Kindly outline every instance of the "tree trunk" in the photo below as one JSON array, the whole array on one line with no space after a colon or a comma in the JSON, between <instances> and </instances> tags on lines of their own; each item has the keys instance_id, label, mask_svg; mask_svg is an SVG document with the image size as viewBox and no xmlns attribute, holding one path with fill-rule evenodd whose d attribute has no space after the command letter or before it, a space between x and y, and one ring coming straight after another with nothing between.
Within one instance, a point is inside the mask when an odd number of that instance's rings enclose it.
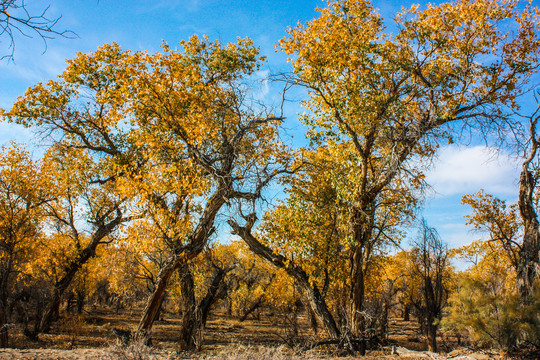
<instances>
[{"instance_id":1,"label":"tree trunk","mask_svg":"<svg viewBox=\"0 0 540 360\"><path fill-rule=\"evenodd\" d=\"M9 335L8 330L8 325L4 323L0 324L0 348L7 348L9 343L8 342Z\"/></svg>"},{"instance_id":2,"label":"tree trunk","mask_svg":"<svg viewBox=\"0 0 540 360\"><path fill-rule=\"evenodd\" d=\"M351 283L349 299L350 322L349 327L350 332L354 339L353 346L353 350L358 351L361 356L366 354L367 341L365 332L366 328L365 307L365 278L367 270L367 265L371 254L371 250L375 245L377 238L373 239L373 233L375 213L371 207L375 200L366 197L354 206L351 218L351 230L354 242L350 252L350 262L349 266Z\"/></svg>"},{"instance_id":3,"label":"tree trunk","mask_svg":"<svg viewBox=\"0 0 540 360\"><path fill-rule=\"evenodd\" d=\"M533 284L538 272L539 261L540 241L539 225L537 215L534 206L534 191L536 184L536 180L533 175L528 169L527 162L523 167L520 177L520 181L519 198L518 203L524 226L524 231L523 242L519 254L519 260L517 272L517 286L521 304L526 306L533 295Z\"/></svg>"},{"instance_id":4,"label":"tree trunk","mask_svg":"<svg viewBox=\"0 0 540 360\"><path fill-rule=\"evenodd\" d=\"M432 318L428 318L427 323L427 335L428 345L429 351L436 353L438 351L437 340L436 338L437 334L437 330L438 326L434 324L435 319Z\"/></svg>"},{"instance_id":5,"label":"tree trunk","mask_svg":"<svg viewBox=\"0 0 540 360\"><path fill-rule=\"evenodd\" d=\"M310 305L307 308L308 321L312 330L316 335L318 332L318 325L317 318Z\"/></svg>"},{"instance_id":6,"label":"tree trunk","mask_svg":"<svg viewBox=\"0 0 540 360\"><path fill-rule=\"evenodd\" d=\"M364 268L363 250L360 246L356 246L351 249L351 255L350 264L351 268L350 273L351 282L350 297L350 311L351 317L350 330L352 335L359 341L358 346L355 350L359 351L360 355L365 355L366 347L364 336L365 328L365 320L363 315L364 309L364 300L365 292L364 273L363 266Z\"/></svg>"},{"instance_id":7,"label":"tree trunk","mask_svg":"<svg viewBox=\"0 0 540 360\"><path fill-rule=\"evenodd\" d=\"M222 297L225 290L223 281L226 274L229 271L225 269L217 269L217 272L213 279L211 284L205 296L201 301L198 307L200 315L201 326L205 327L207 320L212 305L221 295Z\"/></svg>"},{"instance_id":8,"label":"tree trunk","mask_svg":"<svg viewBox=\"0 0 540 360\"><path fill-rule=\"evenodd\" d=\"M311 307L323 325L328 335L332 338L339 339L341 334L332 315L328 309L326 302L315 284L310 283L309 278L304 270L293 262L282 255L274 253L272 249L259 242L251 233L251 229L256 219L255 214L249 216L246 226L241 227L233 220L228 221L229 225L233 228L233 233L238 235L245 241L248 246L255 254L264 259L271 262L276 266L283 269L292 277L296 280L298 285L304 292Z\"/></svg>"},{"instance_id":9,"label":"tree trunk","mask_svg":"<svg viewBox=\"0 0 540 360\"><path fill-rule=\"evenodd\" d=\"M82 314L84 309L85 299L86 295L84 290L81 290L77 291L77 314Z\"/></svg>"},{"instance_id":10,"label":"tree trunk","mask_svg":"<svg viewBox=\"0 0 540 360\"><path fill-rule=\"evenodd\" d=\"M425 293L426 309L425 319L426 317L426 325L425 323L429 350L433 352L437 352L437 342L436 338L437 330L437 326L435 325L435 321L438 317L438 310L439 306L436 302L436 299L431 277L426 275L424 289Z\"/></svg>"},{"instance_id":11,"label":"tree trunk","mask_svg":"<svg viewBox=\"0 0 540 360\"><path fill-rule=\"evenodd\" d=\"M8 329L7 308L6 303L2 301L2 306L0 309L0 348L7 348L8 346L8 334L9 336Z\"/></svg>"},{"instance_id":12,"label":"tree trunk","mask_svg":"<svg viewBox=\"0 0 540 360\"><path fill-rule=\"evenodd\" d=\"M403 314L403 321L410 321L410 305L404 305Z\"/></svg>"},{"instance_id":13,"label":"tree trunk","mask_svg":"<svg viewBox=\"0 0 540 360\"><path fill-rule=\"evenodd\" d=\"M222 193L224 189L218 188L210 198L198 224L190 237L191 242L174 253L163 268L159 271L154 291L149 297L138 326L136 338L147 338L150 334L156 315L159 311L168 282L172 274L184 263L186 264L203 250L215 230L213 226L215 217L225 202L225 198Z\"/></svg>"},{"instance_id":14,"label":"tree trunk","mask_svg":"<svg viewBox=\"0 0 540 360\"><path fill-rule=\"evenodd\" d=\"M55 315L59 313L62 297L72 282L80 268L91 258L96 255L95 254L96 249L102 237L98 239L94 239L79 255L74 261L72 261L66 269L65 274L59 281L57 281L54 287L53 297L51 301L50 301L42 318L38 329L38 333L46 333L49 331L52 324L55 319Z\"/></svg>"},{"instance_id":15,"label":"tree trunk","mask_svg":"<svg viewBox=\"0 0 540 360\"><path fill-rule=\"evenodd\" d=\"M75 300L75 294L71 290L67 295L66 301L66 305L65 310L67 313L72 313L73 311L74 304L73 304Z\"/></svg>"},{"instance_id":16,"label":"tree trunk","mask_svg":"<svg viewBox=\"0 0 540 360\"><path fill-rule=\"evenodd\" d=\"M143 339L149 335L153 324L159 312L168 282L168 281L174 272L182 263L181 258L174 256L167 263L160 271L157 277L155 289L149 298L146 306L143 311L143 315L139 323L136 337Z\"/></svg>"},{"instance_id":17,"label":"tree trunk","mask_svg":"<svg viewBox=\"0 0 540 360\"><path fill-rule=\"evenodd\" d=\"M211 306L224 290L223 286L223 280L228 270L222 269L218 269L206 294L198 306L196 303L194 281L188 264L184 264L179 268L181 287L181 324L179 342L180 349L188 351L195 350L200 350L202 343L202 330L206 323Z\"/></svg>"},{"instance_id":18,"label":"tree trunk","mask_svg":"<svg viewBox=\"0 0 540 360\"><path fill-rule=\"evenodd\" d=\"M188 351L194 350L200 347L200 340L201 340L197 331L200 326L200 318L196 303L193 278L188 264L182 264L179 269L181 286L181 306L182 312L179 342L180 349Z\"/></svg>"}]
</instances>

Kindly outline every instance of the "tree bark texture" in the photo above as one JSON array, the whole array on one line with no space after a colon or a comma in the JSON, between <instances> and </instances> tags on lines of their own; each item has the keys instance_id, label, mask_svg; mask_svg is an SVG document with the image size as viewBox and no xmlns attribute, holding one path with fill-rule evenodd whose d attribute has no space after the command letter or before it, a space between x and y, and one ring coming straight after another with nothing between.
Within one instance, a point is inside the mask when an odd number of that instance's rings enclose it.
<instances>
[{"instance_id":1,"label":"tree bark texture","mask_svg":"<svg viewBox=\"0 0 540 360\"><path fill-rule=\"evenodd\" d=\"M533 289L534 281L538 274L539 261L540 241L539 224L536 212L534 206L534 192L536 185L536 180L533 175L528 169L527 161L523 166L520 176L520 183L518 205L523 222L524 230L523 240L519 254L519 260L517 272L517 286L521 304L524 305L528 304L533 293Z\"/></svg>"},{"instance_id":2,"label":"tree bark texture","mask_svg":"<svg viewBox=\"0 0 540 360\"><path fill-rule=\"evenodd\" d=\"M364 265L363 251L360 246L356 246L351 249L350 269L351 287L350 292L351 320L350 328L352 335L358 338L363 338L364 326L364 318L363 318L365 290L364 273L363 269Z\"/></svg>"},{"instance_id":3,"label":"tree bark texture","mask_svg":"<svg viewBox=\"0 0 540 360\"><path fill-rule=\"evenodd\" d=\"M438 319L441 305L436 299L437 295L435 293L433 286L431 277L427 276L425 279L424 292L426 304L426 330L429 350L433 352L437 352L437 342L436 338L438 326L435 324L435 320Z\"/></svg>"},{"instance_id":4,"label":"tree bark texture","mask_svg":"<svg viewBox=\"0 0 540 360\"><path fill-rule=\"evenodd\" d=\"M200 350L202 342L202 330L205 326L212 304L223 294L223 281L225 276L228 271L225 269L218 269L205 295L198 305L196 301L194 280L188 264L184 264L179 268L181 287L181 326L179 340L179 345L182 350Z\"/></svg>"},{"instance_id":5,"label":"tree bark texture","mask_svg":"<svg viewBox=\"0 0 540 360\"><path fill-rule=\"evenodd\" d=\"M195 290L193 278L188 264L183 264L179 269L181 288L181 307L182 311L181 320L181 324L179 340L179 345L182 350L195 350L200 344L200 338L198 330L200 327L200 314L197 307L195 296Z\"/></svg>"},{"instance_id":6,"label":"tree bark texture","mask_svg":"<svg viewBox=\"0 0 540 360\"><path fill-rule=\"evenodd\" d=\"M350 261L349 266L351 283L349 301L349 307L350 317L349 330L351 334L356 341L353 342L353 349L361 355L365 355L367 345L367 341L365 332L366 328L365 315L365 277L372 250L377 240L373 238L373 234L375 213L372 208L374 200L367 198L357 204L353 209L351 217L351 230L354 242L350 250Z\"/></svg>"},{"instance_id":7,"label":"tree bark texture","mask_svg":"<svg viewBox=\"0 0 540 360\"><path fill-rule=\"evenodd\" d=\"M156 281L155 288L148 300L143 312L143 316L139 323L137 331L137 336L143 338L147 337L155 320L161 306L167 285L170 278L174 272L182 263L181 258L173 257L175 258L169 260L165 266L159 271Z\"/></svg>"}]
</instances>

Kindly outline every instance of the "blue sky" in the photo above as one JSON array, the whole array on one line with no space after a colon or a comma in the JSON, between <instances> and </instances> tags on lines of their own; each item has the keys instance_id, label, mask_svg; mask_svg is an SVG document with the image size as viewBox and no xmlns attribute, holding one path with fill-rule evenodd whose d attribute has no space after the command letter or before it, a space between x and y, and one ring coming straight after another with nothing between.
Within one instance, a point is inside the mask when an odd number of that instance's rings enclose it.
<instances>
[{"instance_id":1,"label":"blue sky","mask_svg":"<svg viewBox=\"0 0 540 360\"><path fill-rule=\"evenodd\" d=\"M18 95L23 94L26 88L40 81L46 81L61 73L65 66L65 59L75 57L77 52L90 52L105 43L117 42L125 49L157 51L163 40L172 46L194 34L205 35L224 42L233 41L238 37L250 37L269 59L263 74L289 70L284 55L274 51L274 44L286 35L286 28L309 20L316 16L315 8L324 6L325 2L318 0L287 1L277 0L234 1L214 0L131 0L52 0L48 14L51 18L62 16L57 29L70 29L79 36L74 39L55 39L47 41L47 49L39 38L17 37L13 62L0 61L0 107L8 109ZM464 194L484 189L506 199L515 201L517 193L518 161L507 154L495 156L485 147L460 147L452 145L441 149L439 156L426 179L434 186L428 197L423 214L430 225L435 226L451 246L460 246L480 236L470 232L466 226L464 216L470 212L468 208L460 205L460 199ZM4 145L10 141L27 142L32 140L32 132L13 125L0 124L0 145ZM374 1L374 5L388 22L401 8L419 2L405 0L401 1ZM291 104L287 110L288 128L293 132L302 132L296 120L296 113L302 110L297 104ZM9 52L7 39L0 37L0 51L4 54ZM48 1L27 1L41 10Z\"/></svg>"}]
</instances>

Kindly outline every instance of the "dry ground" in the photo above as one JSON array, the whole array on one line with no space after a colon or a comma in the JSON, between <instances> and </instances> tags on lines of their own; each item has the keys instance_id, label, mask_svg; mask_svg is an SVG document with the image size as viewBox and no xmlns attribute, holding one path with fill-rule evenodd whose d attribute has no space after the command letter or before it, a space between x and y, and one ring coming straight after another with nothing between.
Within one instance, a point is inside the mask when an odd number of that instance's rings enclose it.
<instances>
[{"instance_id":1,"label":"dry ground","mask_svg":"<svg viewBox=\"0 0 540 360\"><path fill-rule=\"evenodd\" d=\"M122 346L113 332L113 328L131 330L136 328L140 314L139 310L117 312L107 309L96 309L81 317L73 316L63 319L57 323L49 334L41 335L39 341L30 341L22 333L22 328L13 327L10 332L10 346L14 349L0 349L0 359L68 359L72 360L93 359L129 360L160 359L286 360L313 359L333 359L339 355L329 349L322 348L300 353L284 345L284 340L299 346L316 341L313 331L308 328L305 317L299 318L299 332L296 336L282 317L261 316L260 320L251 319L241 322L221 314L211 316L204 333L203 351L196 354L179 352L175 341L179 323L178 317L172 314L165 314L163 319L154 324L152 349L141 346L129 348ZM390 340L394 344L369 352L365 360L384 359L435 359L480 360L498 358L496 354L473 352L463 348L456 350L456 338L447 334L440 341L442 351L447 353L435 354L426 352L424 337L420 335L416 323L393 319L390 324ZM345 360L351 357L340 357Z\"/></svg>"}]
</instances>

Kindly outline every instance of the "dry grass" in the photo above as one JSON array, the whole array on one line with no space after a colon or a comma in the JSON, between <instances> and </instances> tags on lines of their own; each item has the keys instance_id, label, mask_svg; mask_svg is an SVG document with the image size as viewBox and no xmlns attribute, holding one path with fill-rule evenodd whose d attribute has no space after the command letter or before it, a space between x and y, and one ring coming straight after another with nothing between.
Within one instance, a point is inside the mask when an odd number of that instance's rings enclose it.
<instances>
[{"instance_id":1,"label":"dry grass","mask_svg":"<svg viewBox=\"0 0 540 360\"><path fill-rule=\"evenodd\" d=\"M131 342L127 345L123 344L119 339L115 343L111 344L109 348L105 350L106 355L108 356L110 360L138 360L163 359L164 354L156 351L156 349L147 346L141 341L135 341Z\"/></svg>"},{"instance_id":2,"label":"dry grass","mask_svg":"<svg viewBox=\"0 0 540 360\"><path fill-rule=\"evenodd\" d=\"M132 331L136 329L140 314L138 309L131 309L117 313L113 310L101 308L93 310L83 317L67 317L56 323L50 334L42 335L39 341L33 342L24 337L21 328L15 328L11 330L10 346L22 349L72 349L71 354L76 354L77 350L102 351L106 356L100 355L95 358L115 360L176 359L235 360L295 360L306 359L311 360L352 359L352 357L342 357L331 346L324 348L317 348L309 352L294 352L304 344L314 342L318 339L308 325L304 316L298 317L297 348L285 346L283 340L290 332L285 321L281 317L262 316L260 320L251 319L241 322L222 313L210 317L204 333L203 352L194 354L179 351L176 340L180 323L176 314L165 314L163 319L155 323L152 336L153 348L137 343L126 346L113 333L113 328ZM390 338L395 344L411 350L421 351L426 350L425 340L418 330L418 325L414 322L405 322L399 319L393 319L390 324ZM391 355L391 346L370 352L363 360L384 359L408 359L425 358L424 356L404 355ZM455 341L447 335L441 342L446 348L441 350L450 352L455 347ZM59 357L46 357L47 351L37 352L33 358L46 359L54 359ZM75 356L74 359L88 359Z\"/></svg>"}]
</instances>

